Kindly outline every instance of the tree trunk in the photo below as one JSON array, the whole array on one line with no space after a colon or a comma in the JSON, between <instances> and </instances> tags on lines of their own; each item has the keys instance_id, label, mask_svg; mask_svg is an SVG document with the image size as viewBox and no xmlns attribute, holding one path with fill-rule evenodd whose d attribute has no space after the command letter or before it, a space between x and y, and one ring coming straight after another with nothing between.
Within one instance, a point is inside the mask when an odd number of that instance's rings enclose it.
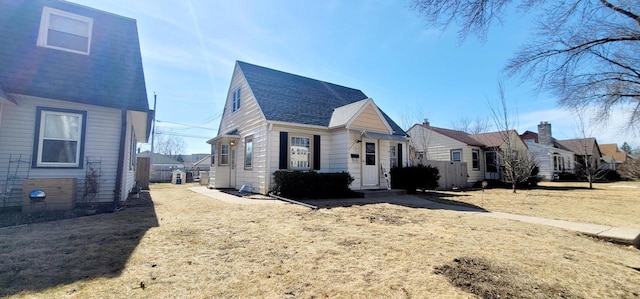
<instances>
[{"instance_id":1,"label":"tree trunk","mask_svg":"<svg viewBox=\"0 0 640 299\"><path fill-rule=\"evenodd\" d=\"M513 193L516 193L517 186L515 185L518 185L514 182L513 184L512 182L512 189Z\"/></svg>"}]
</instances>

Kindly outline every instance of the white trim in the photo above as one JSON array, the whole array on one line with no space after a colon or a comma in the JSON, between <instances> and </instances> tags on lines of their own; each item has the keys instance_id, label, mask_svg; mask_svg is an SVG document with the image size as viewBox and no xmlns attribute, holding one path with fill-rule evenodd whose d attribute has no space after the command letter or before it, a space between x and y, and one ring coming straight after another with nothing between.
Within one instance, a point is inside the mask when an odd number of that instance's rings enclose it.
<instances>
[{"instance_id":1,"label":"white trim","mask_svg":"<svg viewBox=\"0 0 640 299\"><path fill-rule=\"evenodd\" d=\"M48 7L43 7L42 15L41 20L37 42L37 46L65 51L79 54L88 55L90 54L93 26L93 19L83 16L52 8ZM50 23L50 15L56 15L67 18L87 23L87 36L79 35L87 38L87 50L83 51L62 47L57 46L49 45L48 40L48 34Z\"/></svg>"},{"instance_id":2,"label":"white trim","mask_svg":"<svg viewBox=\"0 0 640 299\"><path fill-rule=\"evenodd\" d=\"M328 131L328 128L324 126L316 125L312 125L296 123L279 121L267 121L267 124L271 124L281 126L297 128L301 128L318 129L326 131Z\"/></svg>"},{"instance_id":3,"label":"white trim","mask_svg":"<svg viewBox=\"0 0 640 299\"><path fill-rule=\"evenodd\" d=\"M80 156L82 148L82 134L84 134L83 129L83 115L78 113L62 112L54 111L43 109L40 114L40 122L38 142L37 160L36 161L38 167L78 167L80 164ZM46 115L56 115L78 117L78 139L51 138L44 138L46 121ZM54 140L73 141L77 142L76 147L76 151L75 162L72 163L68 162L42 162L43 144L45 139Z\"/></svg>"},{"instance_id":4,"label":"white trim","mask_svg":"<svg viewBox=\"0 0 640 299\"><path fill-rule=\"evenodd\" d=\"M288 139L288 170L312 170L312 163L313 137L305 134L289 134ZM292 157L291 151L293 147L291 140L294 138L303 138L309 140L308 144L307 161L307 166L301 167L291 165Z\"/></svg>"}]
</instances>

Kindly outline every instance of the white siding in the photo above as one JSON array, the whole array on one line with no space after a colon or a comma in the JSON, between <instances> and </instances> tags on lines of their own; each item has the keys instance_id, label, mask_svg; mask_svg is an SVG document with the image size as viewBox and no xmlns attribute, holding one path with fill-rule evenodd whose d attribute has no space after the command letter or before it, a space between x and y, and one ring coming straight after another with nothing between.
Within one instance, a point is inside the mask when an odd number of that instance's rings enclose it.
<instances>
[{"instance_id":1,"label":"white siding","mask_svg":"<svg viewBox=\"0 0 640 299\"><path fill-rule=\"evenodd\" d=\"M210 172L210 185L217 188L232 188L239 189L243 184L250 183L254 192L267 193L266 179L268 174L264 171L267 169L266 161L267 153L267 126L266 121L240 69L236 66L231 82L219 129L219 134L223 135L229 132L237 129L240 137L234 146L236 150L236 178L235 183L231 187L230 174L230 167L217 165L220 161L220 141L211 146L217 146L216 155L216 165L213 165ZM245 170L244 166L245 150L245 137L253 135L253 149L252 168ZM239 86L241 89L241 103L240 107L236 112L232 111L233 105L233 93Z\"/></svg>"},{"instance_id":2,"label":"white siding","mask_svg":"<svg viewBox=\"0 0 640 299\"><path fill-rule=\"evenodd\" d=\"M419 125L415 125L407 132L411 137L411 145L417 151L424 152L424 160L447 161L451 161L451 150L458 149L462 150L462 162L467 162L468 182L472 183L484 180L484 152L478 147L474 146L470 146L465 143L449 137ZM472 156L472 151L475 149L480 150L479 164L479 169L473 169Z\"/></svg>"},{"instance_id":3,"label":"white siding","mask_svg":"<svg viewBox=\"0 0 640 299\"><path fill-rule=\"evenodd\" d=\"M135 133L132 124L132 117L131 113L127 113L127 129L125 138L124 151L123 170L124 172L123 177L123 181L120 199L122 201L126 200L128 195L132 189L135 185L135 175L136 171L135 166L131 166L131 159L135 159L135 149L138 144L134 145L134 151L132 154L131 150L132 142L136 142L132 138Z\"/></svg>"},{"instance_id":4,"label":"white siding","mask_svg":"<svg viewBox=\"0 0 640 299\"><path fill-rule=\"evenodd\" d=\"M7 169L7 159L9 154L21 154L30 156L33 154L36 111L36 106L86 111L87 113L84 149L84 159L94 159L101 160L101 168L99 192L96 201L105 202L113 201L114 195L119 148L121 119L121 111L116 109L21 95L12 95L19 105L4 105L3 109L2 122L0 129L0 154L3 158L0 164L0 169ZM39 168L30 168L29 173L29 178L77 178L77 202L82 202L84 193L84 180L86 173L86 167L79 169L71 169L59 168L55 169Z\"/></svg>"}]
</instances>

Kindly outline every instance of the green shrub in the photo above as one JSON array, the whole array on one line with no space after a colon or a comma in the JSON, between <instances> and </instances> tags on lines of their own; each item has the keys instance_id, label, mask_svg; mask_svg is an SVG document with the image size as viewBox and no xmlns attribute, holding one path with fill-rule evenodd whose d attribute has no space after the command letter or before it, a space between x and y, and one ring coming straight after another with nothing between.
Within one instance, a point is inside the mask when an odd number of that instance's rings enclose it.
<instances>
[{"instance_id":1,"label":"green shrub","mask_svg":"<svg viewBox=\"0 0 640 299\"><path fill-rule=\"evenodd\" d=\"M419 165L417 166L397 168L392 168L390 172L391 180L391 187L395 189L403 189L407 190L407 193L411 194L415 193L418 188L423 191L427 189L434 189L438 187L438 181L440 177L438 168L427 165Z\"/></svg>"},{"instance_id":2,"label":"green shrub","mask_svg":"<svg viewBox=\"0 0 640 299\"><path fill-rule=\"evenodd\" d=\"M329 198L348 197L352 196L352 191L348 188L354 179L348 172L330 173L320 173L313 171L297 171L279 170L274 172L275 187L271 191L277 195L292 198Z\"/></svg>"}]
</instances>

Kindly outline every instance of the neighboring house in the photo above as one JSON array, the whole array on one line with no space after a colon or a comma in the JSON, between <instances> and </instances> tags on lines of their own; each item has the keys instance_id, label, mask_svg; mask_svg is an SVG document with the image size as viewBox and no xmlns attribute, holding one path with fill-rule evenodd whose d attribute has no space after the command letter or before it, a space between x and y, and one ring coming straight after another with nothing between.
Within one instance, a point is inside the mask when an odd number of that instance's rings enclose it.
<instances>
[{"instance_id":1,"label":"neighboring house","mask_svg":"<svg viewBox=\"0 0 640 299\"><path fill-rule=\"evenodd\" d=\"M606 169L617 171L619 166L625 162L628 158L628 154L624 152L619 150L618 146L614 143L615 144L603 144L598 146L601 152L602 156L603 167Z\"/></svg>"},{"instance_id":2,"label":"neighboring house","mask_svg":"<svg viewBox=\"0 0 640 299\"><path fill-rule=\"evenodd\" d=\"M421 124L416 124L409 129L408 133L411 137L411 145L414 156L413 164L425 164L427 160L467 162L467 182L471 184L488 179L500 179L500 170L499 152L505 150L509 143L513 150L526 152L527 148L515 130L493 132L480 134L469 134L465 132L431 126L427 120Z\"/></svg>"},{"instance_id":3,"label":"neighboring house","mask_svg":"<svg viewBox=\"0 0 640 299\"><path fill-rule=\"evenodd\" d=\"M212 147L212 165L210 173L210 186L214 188L232 188L239 189L242 185L251 186L253 192L268 193L273 186L272 174L278 169L327 172L349 172L355 179L349 188L356 190L364 189L387 188L384 175L391 167L406 165L407 134L372 101L362 91L238 61L235 66L217 137L207 141Z\"/></svg>"},{"instance_id":4,"label":"neighboring house","mask_svg":"<svg viewBox=\"0 0 640 299\"><path fill-rule=\"evenodd\" d=\"M527 131L521 135L522 140L527 144L530 154L537 162L539 171L538 176L547 180L558 180L560 173L574 173L575 161L575 154L563 146L556 140L552 136L551 124L547 122L541 122L538 126L538 133Z\"/></svg>"},{"instance_id":5,"label":"neighboring house","mask_svg":"<svg viewBox=\"0 0 640 299\"><path fill-rule=\"evenodd\" d=\"M65 1L49 0L1 1L0 4L0 82L0 170L18 166L8 157L20 157L27 165L29 178L52 179L71 178L76 180L75 202L86 200L84 182L90 173L99 186L93 186L92 202L116 202L126 200L128 193L134 186L136 160L135 156L136 142L148 141L151 114L149 110L142 64L136 20ZM11 181L8 173L4 188L21 188L23 182ZM20 205L19 199L8 205Z\"/></svg>"},{"instance_id":6,"label":"neighboring house","mask_svg":"<svg viewBox=\"0 0 640 299\"><path fill-rule=\"evenodd\" d=\"M582 138L563 140L559 140L557 141L561 146L574 153L575 169L576 172L584 171L583 167L584 168L587 164L584 159L588 159L589 163L588 163L593 169L599 169L602 165L602 154L600 150L596 139L592 137L588 138Z\"/></svg>"}]
</instances>

